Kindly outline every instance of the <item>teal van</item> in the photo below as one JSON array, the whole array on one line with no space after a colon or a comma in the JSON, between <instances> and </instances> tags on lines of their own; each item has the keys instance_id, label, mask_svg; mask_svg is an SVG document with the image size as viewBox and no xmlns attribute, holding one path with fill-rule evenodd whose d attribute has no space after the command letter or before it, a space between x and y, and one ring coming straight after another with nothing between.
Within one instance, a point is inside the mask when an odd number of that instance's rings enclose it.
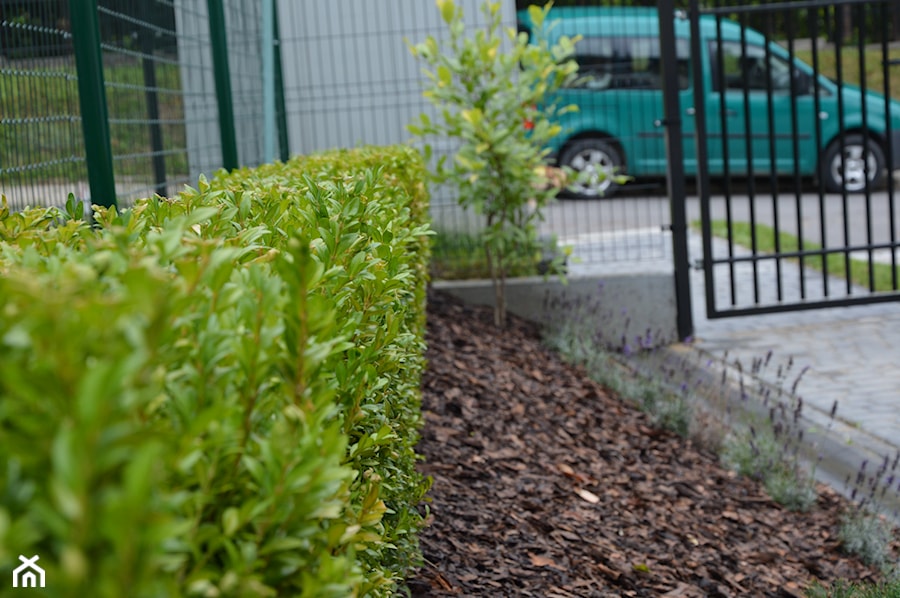
<instances>
[{"instance_id":1,"label":"teal van","mask_svg":"<svg viewBox=\"0 0 900 598\"><path fill-rule=\"evenodd\" d=\"M888 173L887 155L892 157L891 171L900 167L900 103L849 85L840 86L823 76L816 77L812 68L799 60L791 61L787 50L756 32L735 22L704 15L700 20L702 97L695 96L690 59L690 22L686 17L675 15L675 33L686 173L696 174L695 106L702 101L705 109L709 171L712 176L728 174L742 176L775 174L814 177L828 192L861 192L882 185ZM662 123L664 115L657 9L640 7L562 7L552 9L548 18L550 43L562 36L583 36L575 47L582 77L579 83L559 93L560 105L575 104L580 110L559 117L563 131L550 146L555 162L581 172L616 171L636 178L666 175L666 156ZM616 185L609 177L598 177L569 191L578 198L614 194ZM519 13L519 29L530 32L527 10ZM843 110L842 128L839 107Z\"/></svg>"}]
</instances>

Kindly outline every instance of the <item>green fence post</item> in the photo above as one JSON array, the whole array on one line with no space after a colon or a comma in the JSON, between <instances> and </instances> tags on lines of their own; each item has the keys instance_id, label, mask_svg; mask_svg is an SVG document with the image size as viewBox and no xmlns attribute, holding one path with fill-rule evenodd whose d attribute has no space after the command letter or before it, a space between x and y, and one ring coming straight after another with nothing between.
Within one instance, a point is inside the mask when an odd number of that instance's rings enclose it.
<instances>
[{"instance_id":1,"label":"green fence post","mask_svg":"<svg viewBox=\"0 0 900 598\"><path fill-rule=\"evenodd\" d=\"M222 0L207 0L213 65L218 107L223 166L227 170L233 170L239 167L229 64L225 16Z\"/></svg>"},{"instance_id":2,"label":"green fence post","mask_svg":"<svg viewBox=\"0 0 900 598\"><path fill-rule=\"evenodd\" d=\"M275 54L275 77L276 111L280 156L281 162L286 162L290 156L290 152L287 121L285 97L283 78L282 50L280 38L280 24L278 14L278 0L273 0L274 8L274 32Z\"/></svg>"},{"instance_id":3,"label":"green fence post","mask_svg":"<svg viewBox=\"0 0 900 598\"><path fill-rule=\"evenodd\" d=\"M107 207L113 207L117 205L108 113L104 83L102 56L101 52L97 0L69 0L69 6L78 81L79 97L89 183L92 203Z\"/></svg>"}]
</instances>

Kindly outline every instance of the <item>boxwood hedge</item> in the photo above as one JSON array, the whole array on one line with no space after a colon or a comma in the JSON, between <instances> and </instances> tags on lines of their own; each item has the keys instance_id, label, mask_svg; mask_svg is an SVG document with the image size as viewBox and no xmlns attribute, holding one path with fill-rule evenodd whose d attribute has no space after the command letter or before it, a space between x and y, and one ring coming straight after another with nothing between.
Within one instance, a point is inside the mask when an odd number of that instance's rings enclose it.
<instances>
[{"instance_id":1,"label":"boxwood hedge","mask_svg":"<svg viewBox=\"0 0 900 598\"><path fill-rule=\"evenodd\" d=\"M337 151L220 175L172 198L147 198L123 213L96 208L93 226L82 221L73 200L66 209L0 210L0 515L0 577L8 581L21 556L39 555L48 580L44 596L382 596L394 593L408 568L419 559L416 535L422 519L417 509L428 484L415 470L424 341L424 306L428 254L427 195L421 158L407 147ZM0 595L14 591L4 582Z\"/></svg>"}]
</instances>

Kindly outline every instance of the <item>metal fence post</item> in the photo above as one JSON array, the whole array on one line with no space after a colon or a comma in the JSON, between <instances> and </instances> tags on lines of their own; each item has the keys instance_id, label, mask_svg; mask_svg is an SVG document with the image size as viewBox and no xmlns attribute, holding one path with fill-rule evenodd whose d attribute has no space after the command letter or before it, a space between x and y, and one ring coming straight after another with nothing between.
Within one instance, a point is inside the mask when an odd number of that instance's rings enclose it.
<instances>
[{"instance_id":1,"label":"metal fence post","mask_svg":"<svg viewBox=\"0 0 900 598\"><path fill-rule=\"evenodd\" d=\"M107 207L116 207L116 194L107 105L105 92L99 28L97 0L70 0L69 2L76 67L78 78L79 99L82 121L82 128L85 141L87 169L92 203Z\"/></svg>"},{"instance_id":2,"label":"metal fence post","mask_svg":"<svg viewBox=\"0 0 900 598\"><path fill-rule=\"evenodd\" d=\"M289 159L290 154L283 75L282 52L280 38L280 24L278 14L278 0L272 0L274 8L274 24L275 64L275 77L276 111L280 157L281 162L285 162Z\"/></svg>"},{"instance_id":3,"label":"metal fence post","mask_svg":"<svg viewBox=\"0 0 900 598\"><path fill-rule=\"evenodd\" d=\"M228 55L228 51L223 0L207 0L212 55L219 116L220 133L222 150L223 166L226 170L233 170L239 167L235 127L233 103Z\"/></svg>"},{"instance_id":4,"label":"metal fence post","mask_svg":"<svg viewBox=\"0 0 900 598\"><path fill-rule=\"evenodd\" d=\"M690 269L687 238L688 232L686 213L683 135L677 71L677 55L674 27L675 9L673 0L661 0L658 4L660 43L662 61L665 113L665 132L667 156L668 194L670 199L677 316L677 332L681 341L693 335L693 323L690 287Z\"/></svg>"}]
</instances>

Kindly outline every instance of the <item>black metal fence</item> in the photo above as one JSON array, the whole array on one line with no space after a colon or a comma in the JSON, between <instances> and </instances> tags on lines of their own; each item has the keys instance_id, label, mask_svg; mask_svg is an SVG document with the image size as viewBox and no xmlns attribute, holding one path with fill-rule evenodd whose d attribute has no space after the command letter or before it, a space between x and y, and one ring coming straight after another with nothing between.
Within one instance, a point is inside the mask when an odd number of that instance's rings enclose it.
<instances>
[{"instance_id":1,"label":"black metal fence","mask_svg":"<svg viewBox=\"0 0 900 598\"><path fill-rule=\"evenodd\" d=\"M771 5L707 3L702 6L694 0L689 14L693 79L685 121L696 130L696 171L699 178L707 311L710 318L898 300L898 281L900 237L895 175L900 167L900 47L894 41L894 2L794 2Z\"/></svg>"}]
</instances>

